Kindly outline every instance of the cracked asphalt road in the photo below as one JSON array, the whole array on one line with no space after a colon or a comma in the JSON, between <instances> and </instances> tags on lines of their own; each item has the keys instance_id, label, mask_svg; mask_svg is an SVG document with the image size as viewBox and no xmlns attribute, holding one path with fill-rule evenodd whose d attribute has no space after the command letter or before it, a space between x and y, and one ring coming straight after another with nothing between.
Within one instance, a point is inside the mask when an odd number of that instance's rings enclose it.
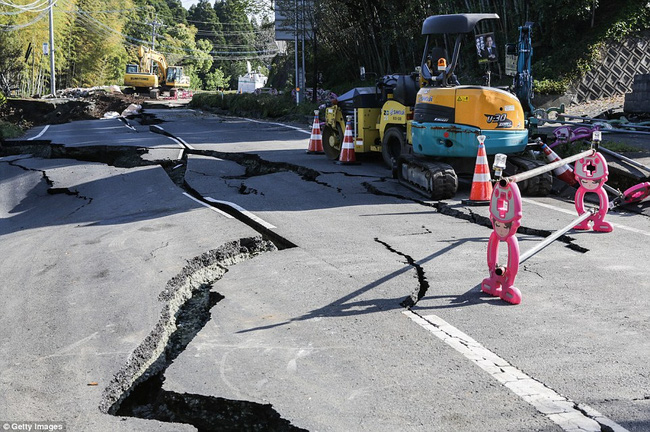
<instances>
[{"instance_id":1,"label":"cracked asphalt road","mask_svg":"<svg viewBox=\"0 0 650 432\"><path fill-rule=\"evenodd\" d=\"M396 184L377 159L352 167L339 167L321 156L305 155L309 134L275 124L212 116L185 110L147 110L164 122L158 125L181 142L150 132L147 125L112 129L110 142L101 134L107 124L78 122L82 145L149 147L137 165L133 155L119 162L82 161L78 153L52 159L22 154L0 158L2 285L3 305L0 368L0 420L64 420L70 430L253 430L354 430L473 431L646 430L650 427L648 282L646 260L650 221L646 215L620 211L608 216L616 230L610 234L572 232L523 264L516 281L524 299L518 307L479 294L479 283L486 275L487 209L462 207L459 200L429 203ZM525 199L520 244L523 252L575 217L572 202L549 197ZM53 126L40 139L76 148L74 122L60 132ZM479 342L469 354L453 344L464 334ZM231 260L228 245L245 240L240 259ZM263 238L285 246L255 253ZM433 336L446 322L451 326L447 337ZM541 383L550 395L535 393L536 383ZM498 379L508 370L513 381ZM409 311L403 306L408 298L414 303Z\"/></svg>"}]
</instances>

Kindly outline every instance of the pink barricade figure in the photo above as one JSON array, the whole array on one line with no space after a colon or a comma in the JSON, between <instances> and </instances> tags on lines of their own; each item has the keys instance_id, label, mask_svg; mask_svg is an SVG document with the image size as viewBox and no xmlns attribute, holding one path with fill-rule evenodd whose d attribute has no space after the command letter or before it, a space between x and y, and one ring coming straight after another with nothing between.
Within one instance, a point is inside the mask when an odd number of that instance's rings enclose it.
<instances>
[{"instance_id":1,"label":"pink barricade figure","mask_svg":"<svg viewBox=\"0 0 650 432\"><path fill-rule=\"evenodd\" d=\"M601 232L611 232L613 229L612 225L604 220L608 210L608 197L606 191L602 188L608 177L608 168L606 160L598 151L591 156L580 159L575 163L574 174L576 179L580 184L575 196L575 207L579 215L585 214L584 199L586 193L591 192L595 193L599 199L599 211L573 228L580 230L586 230L590 229L589 221L593 222L593 230Z\"/></svg>"},{"instance_id":2,"label":"pink barricade figure","mask_svg":"<svg viewBox=\"0 0 650 432\"><path fill-rule=\"evenodd\" d=\"M520 290L513 286L518 271L520 255L518 241L515 235L520 225L522 214L522 205L520 193L517 184L511 182L503 186L498 182L495 187L490 202L490 217L494 230L489 238L487 252L487 260L490 276L482 281L481 291L494 296L498 296L505 301L514 304L519 304L521 300ZM497 263L499 246L500 241L506 242L508 249L507 266L502 266Z\"/></svg>"}]
</instances>

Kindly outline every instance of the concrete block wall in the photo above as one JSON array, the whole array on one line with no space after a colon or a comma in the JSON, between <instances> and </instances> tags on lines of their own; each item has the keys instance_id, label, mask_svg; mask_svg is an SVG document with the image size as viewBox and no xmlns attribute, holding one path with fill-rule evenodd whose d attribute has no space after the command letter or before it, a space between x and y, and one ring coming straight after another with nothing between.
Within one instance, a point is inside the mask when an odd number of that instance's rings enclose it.
<instances>
[{"instance_id":1,"label":"concrete block wall","mask_svg":"<svg viewBox=\"0 0 650 432\"><path fill-rule=\"evenodd\" d=\"M642 74L650 74L650 34L646 34L640 37L630 38L622 42L608 42L601 50L601 57L597 64L576 83L572 92L576 94L577 102L583 102L618 95L622 95L631 92L635 76Z\"/></svg>"},{"instance_id":2,"label":"concrete block wall","mask_svg":"<svg viewBox=\"0 0 650 432\"><path fill-rule=\"evenodd\" d=\"M624 111L631 113L650 113L650 74L640 74L635 76L631 93L627 93L625 96Z\"/></svg>"}]
</instances>

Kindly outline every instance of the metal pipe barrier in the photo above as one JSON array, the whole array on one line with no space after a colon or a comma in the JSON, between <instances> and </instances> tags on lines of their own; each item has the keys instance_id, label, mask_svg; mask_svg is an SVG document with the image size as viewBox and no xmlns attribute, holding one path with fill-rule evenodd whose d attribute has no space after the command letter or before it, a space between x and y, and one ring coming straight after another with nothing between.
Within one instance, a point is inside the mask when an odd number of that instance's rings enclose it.
<instances>
[{"instance_id":1,"label":"metal pipe barrier","mask_svg":"<svg viewBox=\"0 0 650 432\"><path fill-rule=\"evenodd\" d=\"M575 227L575 226L584 221L595 214L597 212L593 209L590 209L581 215L576 219L566 226L556 231L547 237L542 241L532 248L520 256L519 263L521 264L540 251L564 234Z\"/></svg>"},{"instance_id":2,"label":"metal pipe barrier","mask_svg":"<svg viewBox=\"0 0 650 432\"><path fill-rule=\"evenodd\" d=\"M541 167L500 179L495 186L491 197L489 208L493 231L488 241L487 252L487 260L489 276L481 282L481 291L493 296L497 296L509 303L518 305L521 301L521 291L513 285L519 269L519 265L543 249L571 229L611 232L614 227L604 220L610 205L604 188L608 175L607 161L594 147L575 155L553 162ZM579 217L563 228L553 233L527 252L520 256L516 233L522 217L522 201L517 183L571 163L576 161L574 171L578 186L574 202ZM497 264L499 245L502 241L508 246L507 265ZM586 209L584 203L586 193L595 193L599 200L598 208ZM498 160L495 156L495 169L502 170L505 166L505 160Z\"/></svg>"},{"instance_id":3,"label":"metal pipe barrier","mask_svg":"<svg viewBox=\"0 0 650 432\"><path fill-rule=\"evenodd\" d=\"M502 186L508 183L515 182L519 182L536 176L560 167L564 165L595 154L597 150L591 149L560 160L528 171L503 178L499 180Z\"/></svg>"}]
</instances>

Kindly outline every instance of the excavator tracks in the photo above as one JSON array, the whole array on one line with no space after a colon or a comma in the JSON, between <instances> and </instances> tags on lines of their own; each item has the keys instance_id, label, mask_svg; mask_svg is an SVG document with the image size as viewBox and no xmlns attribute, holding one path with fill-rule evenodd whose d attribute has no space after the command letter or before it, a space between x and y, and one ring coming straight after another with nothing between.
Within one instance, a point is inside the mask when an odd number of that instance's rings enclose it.
<instances>
[{"instance_id":1,"label":"excavator tracks","mask_svg":"<svg viewBox=\"0 0 650 432\"><path fill-rule=\"evenodd\" d=\"M397 178L401 184L433 200L440 200L453 198L456 193L458 186L458 178L452 166L445 163L426 160L412 155L401 155L397 160L395 169Z\"/></svg>"}]
</instances>

